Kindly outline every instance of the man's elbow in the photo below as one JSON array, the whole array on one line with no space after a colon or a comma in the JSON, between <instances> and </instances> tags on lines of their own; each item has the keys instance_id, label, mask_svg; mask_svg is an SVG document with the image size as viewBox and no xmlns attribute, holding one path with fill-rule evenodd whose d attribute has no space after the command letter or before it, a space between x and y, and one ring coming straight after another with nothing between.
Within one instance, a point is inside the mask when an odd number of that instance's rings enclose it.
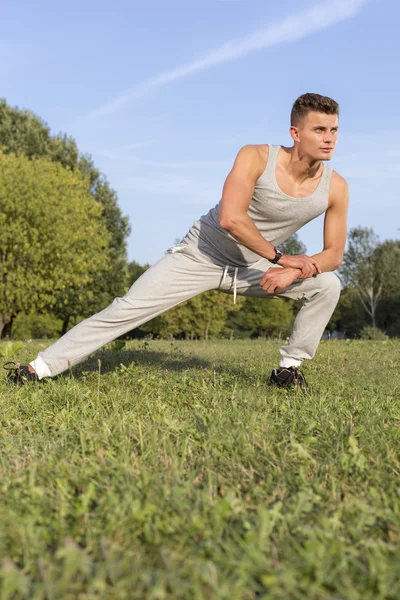
<instances>
[{"instance_id":1,"label":"man's elbow","mask_svg":"<svg viewBox=\"0 0 400 600\"><path fill-rule=\"evenodd\" d=\"M342 263L343 258L344 254L342 250L341 250L333 253L332 260L332 271L337 270L340 266Z\"/></svg>"},{"instance_id":2,"label":"man's elbow","mask_svg":"<svg viewBox=\"0 0 400 600\"><path fill-rule=\"evenodd\" d=\"M222 213L222 215L220 212L219 218L219 222L222 228L227 231L230 232L235 228L238 222L238 219L233 215L226 214Z\"/></svg>"},{"instance_id":3,"label":"man's elbow","mask_svg":"<svg viewBox=\"0 0 400 600\"><path fill-rule=\"evenodd\" d=\"M220 212L219 219L219 223L222 228L228 231L231 225L231 220L229 216L224 214L221 214Z\"/></svg>"},{"instance_id":4,"label":"man's elbow","mask_svg":"<svg viewBox=\"0 0 400 600\"><path fill-rule=\"evenodd\" d=\"M340 260L338 260L335 266L335 270L339 268L340 267L342 263L343 257L341 257Z\"/></svg>"}]
</instances>

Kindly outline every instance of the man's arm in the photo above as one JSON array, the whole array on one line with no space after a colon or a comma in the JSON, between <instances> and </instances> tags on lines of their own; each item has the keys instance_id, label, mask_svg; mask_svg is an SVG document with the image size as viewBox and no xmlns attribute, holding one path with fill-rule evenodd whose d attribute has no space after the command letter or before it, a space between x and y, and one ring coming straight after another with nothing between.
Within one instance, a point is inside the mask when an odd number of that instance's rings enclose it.
<instances>
[{"instance_id":1,"label":"man's arm","mask_svg":"<svg viewBox=\"0 0 400 600\"><path fill-rule=\"evenodd\" d=\"M324 250L312 257L317 260L322 272L329 271L333 271L339 267L343 259L347 228L347 214L348 210L349 194L347 182L340 176L336 173L332 173L333 183L331 194L330 203L325 215L324 226Z\"/></svg>"},{"instance_id":2,"label":"man's arm","mask_svg":"<svg viewBox=\"0 0 400 600\"><path fill-rule=\"evenodd\" d=\"M247 145L240 150L235 160L232 170L228 175L224 184L219 216L220 225L226 230L238 241L262 257L269 259L274 258L275 254L274 246L263 238L252 220L247 213L254 191L255 185L265 166L259 149L255 146Z\"/></svg>"},{"instance_id":3,"label":"man's arm","mask_svg":"<svg viewBox=\"0 0 400 600\"><path fill-rule=\"evenodd\" d=\"M224 185L219 216L220 225L226 230L240 243L259 255L270 260L275 257L275 250L273 245L263 238L253 221L247 213L254 192L255 184L265 168L265 159L257 146L246 145L239 151L232 169L227 178ZM315 271L320 272L319 266L316 260L305 255L293 256L285 256L280 261L281 266L289 266L299 268L302 275L310 278Z\"/></svg>"},{"instance_id":4,"label":"man's arm","mask_svg":"<svg viewBox=\"0 0 400 600\"><path fill-rule=\"evenodd\" d=\"M348 186L346 181L336 173L333 173L331 191L328 208L325 215L324 228L324 250L320 253L312 256L318 263L322 272L332 271L339 267L343 258L346 236L348 203L349 197ZM288 267L283 268L273 268L268 270L262 278L260 284L263 290L271 294L278 293L297 279L304 278L301 270Z\"/></svg>"}]
</instances>

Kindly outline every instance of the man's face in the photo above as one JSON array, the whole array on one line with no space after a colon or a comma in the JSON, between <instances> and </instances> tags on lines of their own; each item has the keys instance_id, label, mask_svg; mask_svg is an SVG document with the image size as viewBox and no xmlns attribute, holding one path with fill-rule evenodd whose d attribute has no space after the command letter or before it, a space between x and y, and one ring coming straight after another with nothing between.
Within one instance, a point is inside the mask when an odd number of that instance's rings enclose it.
<instances>
[{"instance_id":1,"label":"man's face","mask_svg":"<svg viewBox=\"0 0 400 600\"><path fill-rule=\"evenodd\" d=\"M331 115L314 111L310 111L301 121L297 127L291 127L291 133L294 140L298 143L299 151L303 154L310 156L315 160L331 160L337 142L338 132L338 115Z\"/></svg>"}]
</instances>

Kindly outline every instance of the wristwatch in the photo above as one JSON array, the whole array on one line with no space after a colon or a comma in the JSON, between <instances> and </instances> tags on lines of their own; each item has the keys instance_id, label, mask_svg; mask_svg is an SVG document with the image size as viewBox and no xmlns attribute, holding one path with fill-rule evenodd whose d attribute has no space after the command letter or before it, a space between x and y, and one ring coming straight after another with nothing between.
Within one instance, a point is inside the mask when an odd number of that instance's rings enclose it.
<instances>
[{"instance_id":1,"label":"wristwatch","mask_svg":"<svg viewBox=\"0 0 400 600\"><path fill-rule=\"evenodd\" d=\"M278 247L274 247L275 253L276 253L274 258L269 261L272 262L270 263L277 264L280 259L283 255L284 253L281 248Z\"/></svg>"}]
</instances>

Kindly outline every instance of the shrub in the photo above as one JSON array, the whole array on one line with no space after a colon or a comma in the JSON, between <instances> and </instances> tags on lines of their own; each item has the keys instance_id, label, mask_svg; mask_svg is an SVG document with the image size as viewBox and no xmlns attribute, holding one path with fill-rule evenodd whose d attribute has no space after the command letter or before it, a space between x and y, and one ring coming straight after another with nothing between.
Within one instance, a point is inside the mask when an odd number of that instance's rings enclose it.
<instances>
[{"instance_id":1,"label":"shrub","mask_svg":"<svg viewBox=\"0 0 400 600\"><path fill-rule=\"evenodd\" d=\"M370 326L366 326L361 330L360 335L361 339L364 340L370 340L377 341L384 340L388 339L388 337L383 331L378 328Z\"/></svg>"}]
</instances>

